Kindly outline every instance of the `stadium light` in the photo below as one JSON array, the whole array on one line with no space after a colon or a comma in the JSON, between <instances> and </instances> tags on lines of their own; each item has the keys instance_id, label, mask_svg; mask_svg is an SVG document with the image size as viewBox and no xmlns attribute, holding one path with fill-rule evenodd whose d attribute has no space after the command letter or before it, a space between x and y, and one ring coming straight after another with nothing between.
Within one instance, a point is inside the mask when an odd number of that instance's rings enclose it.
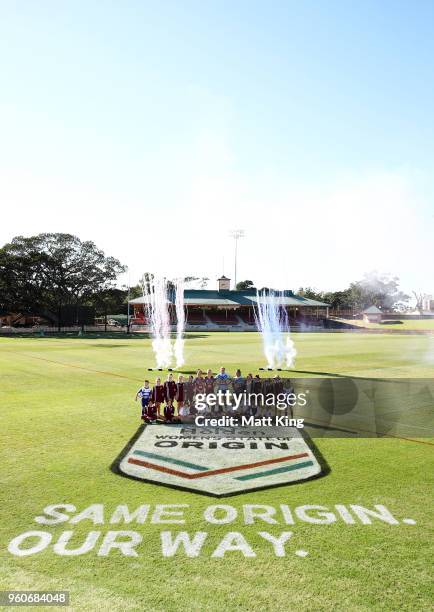
<instances>
[{"instance_id":1,"label":"stadium light","mask_svg":"<svg viewBox=\"0 0 434 612\"><path fill-rule=\"evenodd\" d=\"M230 236L234 239L235 243L234 264L234 287L236 290L237 280L237 250L238 238L242 238L246 235L245 234L244 230L240 229L235 229L237 230L231 230L230 232Z\"/></svg>"}]
</instances>

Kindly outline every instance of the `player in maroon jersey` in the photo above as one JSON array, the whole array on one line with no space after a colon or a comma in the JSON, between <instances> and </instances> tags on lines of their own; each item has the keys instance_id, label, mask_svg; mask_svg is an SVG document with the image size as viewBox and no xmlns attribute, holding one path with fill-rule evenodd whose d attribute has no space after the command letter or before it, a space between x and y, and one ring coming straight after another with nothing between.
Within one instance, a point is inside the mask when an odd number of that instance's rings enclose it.
<instances>
[{"instance_id":1,"label":"player in maroon jersey","mask_svg":"<svg viewBox=\"0 0 434 612\"><path fill-rule=\"evenodd\" d=\"M152 391L151 401L154 405L156 410L157 417L161 415L160 409L160 405L165 402L165 388L163 384L161 384L161 379L162 378L158 377Z\"/></svg>"},{"instance_id":2,"label":"player in maroon jersey","mask_svg":"<svg viewBox=\"0 0 434 612\"><path fill-rule=\"evenodd\" d=\"M164 417L165 421L169 423L174 421L174 414L175 410L173 404L166 404L164 407Z\"/></svg>"},{"instance_id":3,"label":"player in maroon jersey","mask_svg":"<svg viewBox=\"0 0 434 612\"><path fill-rule=\"evenodd\" d=\"M142 415L142 419L144 423L149 424L155 422L157 418L157 408L155 404L150 401L144 410Z\"/></svg>"},{"instance_id":4,"label":"player in maroon jersey","mask_svg":"<svg viewBox=\"0 0 434 612\"><path fill-rule=\"evenodd\" d=\"M168 405L172 406L177 392L177 384L173 379L173 375L171 372L164 384L165 400Z\"/></svg>"},{"instance_id":5,"label":"player in maroon jersey","mask_svg":"<svg viewBox=\"0 0 434 612\"><path fill-rule=\"evenodd\" d=\"M202 370L198 369L197 372L196 378L194 380L194 393L195 395L200 394L204 394L206 389L205 381Z\"/></svg>"},{"instance_id":6,"label":"player in maroon jersey","mask_svg":"<svg viewBox=\"0 0 434 612\"><path fill-rule=\"evenodd\" d=\"M194 395L194 379L192 375L189 375L188 379L187 380L184 384L184 402L190 407L192 407L193 403Z\"/></svg>"},{"instance_id":7,"label":"player in maroon jersey","mask_svg":"<svg viewBox=\"0 0 434 612\"><path fill-rule=\"evenodd\" d=\"M177 403L177 410L179 416L180 414L180 410L183 408L184 404L185 391L184 386L185 384L183 375L180 374L178 377L178 381L176 384L176 392L175 399Z\"/></svg>"},{"instance_id":8,"label":"player in maroon jersey","mask_svg":"<svg viewBox=\"0 0 434 612\"><path fill-rule=\"evenodd\" d=\"M207 398L207 404L208 402L208 398L209 396L214 394L215 382L214 376L212 370L208 368L206 377L204 378L205 386L205 391ZM208 407L207 412L211 411L212 413L212 408L208 403Z\"/></svg>"},{"instance_id":9,"label":"player in maroon jersey","mask_svg":"<svg viewBox=\"0 0 434 612\"><path fill-rule=\"evenodd\" d=\"M202 370L198 369L196 374L196 378L194 380L194 399L199 395L205 396L205 381ZM192 414L196 414L197 410L196 409L196 401L194 401L193 406ZM203 396L200 400L203 401Z\"/></svg>"}]
</instances>

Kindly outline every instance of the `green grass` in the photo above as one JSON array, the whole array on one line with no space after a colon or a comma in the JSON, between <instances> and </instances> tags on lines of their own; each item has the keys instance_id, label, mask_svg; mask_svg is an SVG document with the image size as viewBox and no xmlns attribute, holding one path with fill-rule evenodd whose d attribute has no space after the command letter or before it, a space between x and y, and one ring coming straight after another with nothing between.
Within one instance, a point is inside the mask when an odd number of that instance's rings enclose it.
<instances>
[{"instance_id":1,"label":"green grass","mask_svg":"<svg viewBox=\"0 0 434 612\"><path fill-rule=\"evenodd\" d=\"M139 406L132 401L137 388L153 363L148 339L61 338L0 338L0 404L1 460L0 585L1 589L70 589L73 608L79 610L369 610L423 610L432 608L431 580L433 505L433 446L396 439L322 439L317 444L332 469L324 478L301 484L240 495L221 500L133 481L110 472L110 464L138 428ZM47 504L70 502L80 510L96 502L104 503L108 514L121 502L133 509L142 504L189 504L185 526L148 524L128 526L144 534L138 558L128 558L115 551L109 557L98 557L92 552L79 557L59 557L50 550L18 559L5 550L10 539L27 530L44 529L58 536L63 530L74 529L77 545L84 534L99 528L88 521L73 526L66 523L48 528L32 521ZM294 376L344 374L371 377L430 377L434 368L434 336L347 334L296 334L295 340L299 354ZM298 523L294 526L243 525L240 519L229 525L207 525L201 513L212 503L225 503L240 509L244 503L297 506L303 504L359 504L369 508L382 503L399 519L414 518L417 525L390 525L377 521L370 525L346 525L341 522L328 525ZM187 372L199 366L217 368L223 363L232 373L237 366L254 373L262 363L260 340L256 334L190 334L186 344ZM203 554L195 560L184 557L162 558L159 537L161 530L209 531ZM209 556L227 531L241 531L258 554L256 558L245 558L238 552L230 552L221 560ZM276 535L285 529L295 531L285 558L276 558L257 532L265 529ZM298 547L310 553L304 560L293 555ZM99 527L105 533L110 525Z\"/></svg>"},{"instance_id":2,"label":"green grass","mask_svg":"<svg viewBox=\"0 0 434 612\"><path fill-rule=\"evenodd\" d=\"M354 319L337 319L366 329L374 329L391 330L395 332L402 330L430 331L434 331L434 318L430 319L414 320L388 320L387 317L380 323L366 323L362 320Z\"/></svg>"}]
</instances>

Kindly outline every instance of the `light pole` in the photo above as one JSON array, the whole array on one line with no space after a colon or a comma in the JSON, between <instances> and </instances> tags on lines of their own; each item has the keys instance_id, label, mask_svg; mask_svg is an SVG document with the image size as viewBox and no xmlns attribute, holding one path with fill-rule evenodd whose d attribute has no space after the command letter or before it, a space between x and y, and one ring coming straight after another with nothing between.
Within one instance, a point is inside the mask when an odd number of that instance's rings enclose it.
<instances>
[{"instance_id":1,"label":"light pole","mask_svg":"<svg viewBox=\"0 0 434 612\"><path fill-rule=\"evenodd\" d=\"M128 284L127 303L127 334L131 333L130 332L130 272L128 268L127 267L128 275Z\"/></svg>"},{"instance_id":2,"label":"light pole","mask_svg":"<svg viewBox=\"0 0 434 612\"><path fill-rule=\"evenodd\" d=\"M230 231L230 236L234 239L235 243L234 265L234 287L236 290L237 280L237 248L238 240L239 238L243 238L245 234L244 230L240 229L238 229Z\"/></svg>"}]
</instances>

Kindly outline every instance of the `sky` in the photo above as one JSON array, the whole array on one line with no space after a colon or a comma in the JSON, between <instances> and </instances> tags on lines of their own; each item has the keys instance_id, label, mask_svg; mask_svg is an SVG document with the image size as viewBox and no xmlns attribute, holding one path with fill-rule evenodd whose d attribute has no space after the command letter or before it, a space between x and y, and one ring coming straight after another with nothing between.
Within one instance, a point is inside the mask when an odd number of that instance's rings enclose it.
<instances>
[{"instance_id":1,"label":"sky","mask_svg":"<svg viewBox=\"0 0 434 612\"><path fill-rule=\"evenodd\" d=\"M382 0L355 2L328 0L285 1L225 0L98 1L0 1L0 245L16 236L63 231L91 241L129 267L121 282L135 283L145 270L173 278L181 275L210 277L210 289L222 273L234 279L234 244L229 231L242 228L246 236L238 242L238 279L278 288L314 287L319 290L340 290L374 270L399 276L403 290L434 293L434 3Z\"/></svg>"}]
</instances>

